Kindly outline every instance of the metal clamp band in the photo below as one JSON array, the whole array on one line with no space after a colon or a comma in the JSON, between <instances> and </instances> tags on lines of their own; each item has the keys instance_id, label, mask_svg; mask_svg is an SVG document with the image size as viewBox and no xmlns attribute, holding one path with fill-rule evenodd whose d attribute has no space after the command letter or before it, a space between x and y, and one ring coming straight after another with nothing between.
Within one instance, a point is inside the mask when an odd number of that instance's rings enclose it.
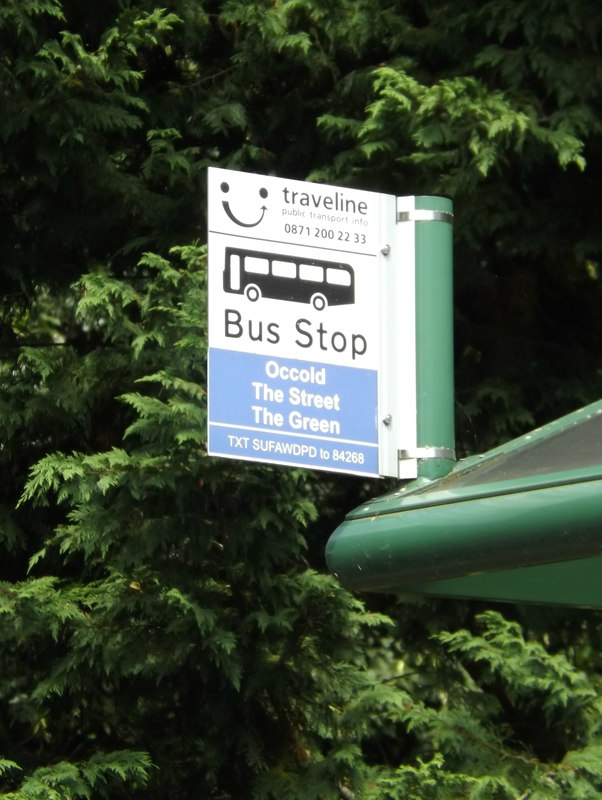
<instances>
[{"instance_id":1,"label":"metal clamp band","mask_svg":"<svg viewBox=\"0 0 602 800\"><path fill-rule=\"evenodd\" d=\"M450 224L453 223L453 213L444 211L423 209L416 209L408 211L397 211L396 222L423 221L434 221L445 222Z\"/></svg>"},{"instance_id":2,"label":"metal clamp band","mask_svg":"<svg viewBox=\"0 0 602 800\"><path fill-rule=\"evenodd\" d=\"M446 447L425 446L411 449L402 449L398 450L398 459L402 460L409 459L443 459L456 461L456 455L454 450Z\"/></svg>"}]
</instances>

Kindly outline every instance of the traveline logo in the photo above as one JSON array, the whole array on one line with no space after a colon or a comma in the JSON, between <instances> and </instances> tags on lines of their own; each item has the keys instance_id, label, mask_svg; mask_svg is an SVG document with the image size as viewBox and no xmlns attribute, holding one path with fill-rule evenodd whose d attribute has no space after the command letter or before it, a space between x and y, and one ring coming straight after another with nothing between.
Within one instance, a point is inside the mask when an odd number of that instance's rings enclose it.
<instances>
[{"instance_id":1,"label":"traveline logo","mask_svg":"<svg viewBox=\"0 0 602 800\"><path fill-rule=\"evenodd\" d=\"M348 197L341 191L335 191L334 194L325 194L323 193L315 194L311 192L292 190L288 187L284 187L282 190L285 205L300 205L318 211L322 210L333 211L344 213L359 214L365 216L368 212L368 205L364 200L358 201Z\"/></svg>"}]
</instances>

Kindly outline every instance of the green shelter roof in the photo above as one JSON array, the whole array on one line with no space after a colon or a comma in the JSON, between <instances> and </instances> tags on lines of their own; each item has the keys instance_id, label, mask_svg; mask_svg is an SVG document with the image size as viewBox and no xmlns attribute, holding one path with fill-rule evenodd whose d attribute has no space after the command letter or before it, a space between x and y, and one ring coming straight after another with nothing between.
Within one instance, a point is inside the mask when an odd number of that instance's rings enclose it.
<instances>
[{"instance_id":1,"label":"green shelter roof","mask_svg":"<svg viewBox=\"0 0 602 800\"><path fill-rule=\"evenodd\" d=\"M350 512L329 540L325 554L330 570L350 589L541 602L602 607L602 400L479 456L470 457L458 463L448 475L437 480L418 479L392 493L373 500Z\"/></svg>"}]
</instances>

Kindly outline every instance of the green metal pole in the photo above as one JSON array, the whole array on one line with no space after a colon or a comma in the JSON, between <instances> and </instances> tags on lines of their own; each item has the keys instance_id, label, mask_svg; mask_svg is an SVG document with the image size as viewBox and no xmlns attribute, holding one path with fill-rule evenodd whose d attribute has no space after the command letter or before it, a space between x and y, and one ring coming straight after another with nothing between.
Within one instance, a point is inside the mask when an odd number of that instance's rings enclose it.
<instances>
[{"instance_id":1,"label":"green metal pole","mask_svg":"<svg viewBox=\"0 0 602 800\"><path fill-rule=\"evenodd\" d=\"M452 238L453 205L451 200L442 197L416 196L415 203L414 221L415 229L416 302L416 353L418 477L433 479L446 475L453 467L455 458L454 398L453 345L453 271Z\"/></svg>"}]
</instances>

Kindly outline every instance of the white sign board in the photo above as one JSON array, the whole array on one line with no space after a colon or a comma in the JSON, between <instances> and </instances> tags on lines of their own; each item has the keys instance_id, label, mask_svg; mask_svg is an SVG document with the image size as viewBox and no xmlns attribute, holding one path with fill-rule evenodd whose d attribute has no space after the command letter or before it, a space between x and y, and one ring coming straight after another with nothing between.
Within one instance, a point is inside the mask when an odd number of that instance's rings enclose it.
<instances>
[{"instance_id":1,"label":"white sign board","mask_svg":"<svg viewBox=\"0 0 602 800\"><path fill-rule=\"evenodd\" d=\"M387 384L379 378L385 368L383 357L389 357L387 322L383 317L392 300L387 295L392 262L390 253L395 217L394 196L213 168L208 169L209 412L208 452L213 455L371 476L398 475L397 441L402 423L397 413L394 444L385 441L392 431ZM396 308L398 337L401 317L413 348L414 301L398 278L398 292L405 296L405 310ZM408 377L407 447L415 445L415 394L413 362L410 358Z\"/></svg>"}]
</instances>

